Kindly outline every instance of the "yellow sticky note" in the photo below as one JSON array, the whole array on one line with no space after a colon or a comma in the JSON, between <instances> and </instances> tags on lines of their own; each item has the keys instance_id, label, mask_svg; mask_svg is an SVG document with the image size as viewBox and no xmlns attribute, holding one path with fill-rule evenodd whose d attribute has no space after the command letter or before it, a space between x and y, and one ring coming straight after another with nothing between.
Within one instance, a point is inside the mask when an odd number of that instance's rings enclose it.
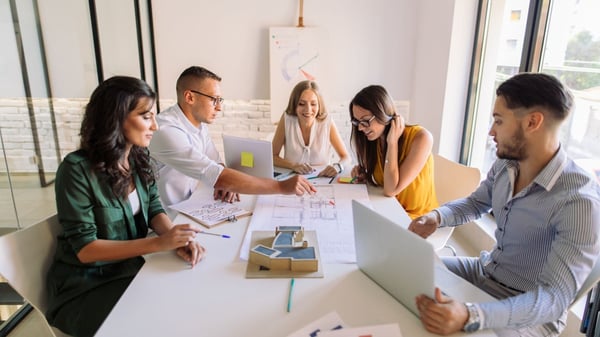
<instances>
[{"instance_id":1,"label":"yellow sticky note","mask_svg":"<svg viewBox=\"0 0 600 337\"><path fill-rule=\"evenodd\" d=\"M254 157L252 152L241 152L241 166L250 168L254 167Z\"/></svg>"}]
</instances>

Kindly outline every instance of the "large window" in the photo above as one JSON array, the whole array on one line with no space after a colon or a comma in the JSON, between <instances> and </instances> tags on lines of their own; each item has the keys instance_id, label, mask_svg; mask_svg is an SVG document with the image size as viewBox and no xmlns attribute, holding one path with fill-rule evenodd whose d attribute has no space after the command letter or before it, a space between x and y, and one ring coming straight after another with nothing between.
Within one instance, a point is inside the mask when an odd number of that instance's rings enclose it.
<instances>
[{"instance_id":1,"label":"large window","mask_svg":"<svg viewBox=\"0 0 600 337\"><path fill-rule=\"evenodd\" d=\"M491 121L491 114L497 86L510 76L523 71L549 73L558 77L571 89L575 97L575 107L561 130L561 143L571 157L582 162L600 162L600 110L600 28L594 15L600 12L600 2L596 0L563 0L559 1L537 0L483 0L481 4L476 51L478 62L473 68L471 88L472 95L469 100L466 140L463 150L463 160L486 171L495 159L495 145L487 134Z\"/></svg>"}]
</instances>

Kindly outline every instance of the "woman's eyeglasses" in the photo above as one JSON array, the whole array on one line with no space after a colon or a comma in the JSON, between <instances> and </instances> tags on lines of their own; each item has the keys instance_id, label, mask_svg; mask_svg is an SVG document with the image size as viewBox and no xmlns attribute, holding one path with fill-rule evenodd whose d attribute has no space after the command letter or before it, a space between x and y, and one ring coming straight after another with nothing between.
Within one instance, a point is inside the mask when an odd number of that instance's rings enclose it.
<instances>
[{"instance_id":1,"label":"woman's eyeglasses","mask_svg":"<svg viewBox=\"0 0 600 337\"><path fill-rule=\"evenodd\" d=\"M372 116L372 117L367 120L360 120L353 118L351 120L351 124L355 126L357 126L361 125L364 127L370 127L371 122L375 119L375 115Z\"/></svg>"},{"instance_id":2,"label":"woman's eyeglasses","mask_svg":"<svg viewBox=\"0 0 600 337\"><path fill-rule=\"evenodd\" d=\"M219 104L221 104L224 102L224 98L220 97L211 96L195 90L189 89L189 91L190 91L197 94L210 98L212 101L213 106L215 107Z\"/></svg>"}]
</instances>

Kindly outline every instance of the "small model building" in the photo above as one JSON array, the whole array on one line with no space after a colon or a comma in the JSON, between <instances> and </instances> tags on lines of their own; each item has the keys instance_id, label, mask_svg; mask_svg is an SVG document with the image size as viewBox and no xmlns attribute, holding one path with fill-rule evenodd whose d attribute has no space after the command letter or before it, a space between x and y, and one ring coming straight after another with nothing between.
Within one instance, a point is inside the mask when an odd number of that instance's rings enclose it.
<instances>
[{"instance_id":1,"label":"small model building","mask_svg":"<svg viewBox=\"0 0 600 337\"><path fill-rule=\"evenodd\" d=\"M275 235L270 247L265 245L259 244L251 249L249 255L249 262L259 265L270 270L287 270L297 272L314 272L318 270L318 260L316 256L315 247L308 246L308 242L304 239L304 228L301 226L278 226L275 231Z\"/></svg>"}]
</instances>

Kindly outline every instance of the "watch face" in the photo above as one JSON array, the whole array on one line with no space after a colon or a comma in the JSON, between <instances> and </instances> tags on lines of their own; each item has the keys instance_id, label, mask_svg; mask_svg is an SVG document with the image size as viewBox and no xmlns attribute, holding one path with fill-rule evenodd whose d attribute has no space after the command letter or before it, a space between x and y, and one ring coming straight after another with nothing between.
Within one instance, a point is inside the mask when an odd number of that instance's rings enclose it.
<instances>
[{"instance_id":1,"label":"watch face","mask_svg":"<svg viewBox=\"0 0 600 337\"><path fill-rule=\"evenodd\" d=\"M478 330L479 330L480 324L479 322L474 322L469 324L464 327L465 332L474 332Z\"/></svg>"}]
</instances>

